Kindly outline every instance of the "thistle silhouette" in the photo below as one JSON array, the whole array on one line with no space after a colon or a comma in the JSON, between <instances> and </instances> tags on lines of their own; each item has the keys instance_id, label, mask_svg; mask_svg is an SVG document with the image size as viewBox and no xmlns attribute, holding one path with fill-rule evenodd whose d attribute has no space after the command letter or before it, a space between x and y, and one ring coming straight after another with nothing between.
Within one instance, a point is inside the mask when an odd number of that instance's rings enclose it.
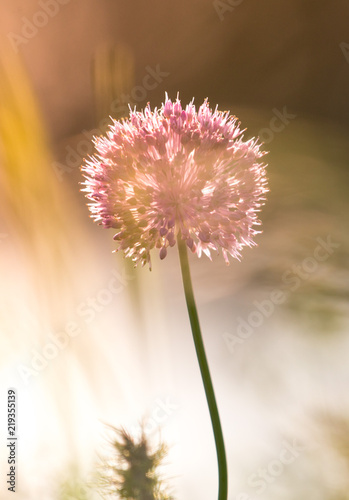
<instances>
[{"instance_id":1,"label":"thistle silhouette","mask_svg":"<svg viewBox=\"0 0 349 500\"><path fill-rule=\"evenodd\" d=\"M111 427L115 435L111 442L114 454L113 459L104 462L101 468L99 480L100 491L104 498L108 497L126 500L172 500L172 497L164 492L162 480L156 470L166 455L168 450L162 442L152 453L148 440L143 431L139 440L134 439L124 428L119 429L114 427Z\"/></svg>"}]
</instances>

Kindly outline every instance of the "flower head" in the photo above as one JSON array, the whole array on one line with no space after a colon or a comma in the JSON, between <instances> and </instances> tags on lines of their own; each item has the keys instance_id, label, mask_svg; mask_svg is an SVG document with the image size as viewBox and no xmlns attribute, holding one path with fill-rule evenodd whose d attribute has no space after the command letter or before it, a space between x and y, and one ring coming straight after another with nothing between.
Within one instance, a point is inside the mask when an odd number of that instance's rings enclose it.
<instances>
[{"instance_id":1,"label":"flower head","mask_svg":"<svg viewBox=\"0 0 349 500\"><path fill-rule=\"evenodd\" d=\"M257 214L265 199L266 188L265 166L259 160L265 153L261 151L257 139L243 140L242 131L235 117L226 112L210 109L207 100L197 110L192 102L183 108L179 99L173 103L167 96L160 110L151 111L149 103L143 112L131 111L128 119L113 122L106 136L95 138L96 155L87 160L82 168L86 179L84 183L86 196L93 202L88 206L95 221L107 228L113 228L117 231L114 237L122 251L136 263L150 264L150 249L158 248L161 260L166 256L168 248L175 246L177 236L185 241L187 246L200 257L203 252L210 258L210 250L221 250L225 261L229 264L228 255L239 259L241 248L254 244L253 237L257 232L253 226L260 224Z\"/></svg>"}]
</instances>

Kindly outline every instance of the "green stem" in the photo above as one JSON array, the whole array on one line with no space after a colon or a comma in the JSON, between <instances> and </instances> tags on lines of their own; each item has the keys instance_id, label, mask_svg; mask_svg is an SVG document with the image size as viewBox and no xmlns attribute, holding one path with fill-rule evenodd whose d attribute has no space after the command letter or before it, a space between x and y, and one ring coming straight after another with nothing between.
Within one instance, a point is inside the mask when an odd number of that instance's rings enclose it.
<instances>
[{"instance_id":1,"label":"green stem","mask_svg":"<svg viewBox=\"0 0 349 500\"><path fill-rule=\"evenodd\" d=\"M177 239L185 296L194 342L197 356L199 364L212 424L216 447L218 465L219 479L219 483L218 500L227 500L228 489L227 466L224 443L221 425L212 382L203 342L193 291L192 285L186 244L178 235Z\"/></svg>"}]
</instances>

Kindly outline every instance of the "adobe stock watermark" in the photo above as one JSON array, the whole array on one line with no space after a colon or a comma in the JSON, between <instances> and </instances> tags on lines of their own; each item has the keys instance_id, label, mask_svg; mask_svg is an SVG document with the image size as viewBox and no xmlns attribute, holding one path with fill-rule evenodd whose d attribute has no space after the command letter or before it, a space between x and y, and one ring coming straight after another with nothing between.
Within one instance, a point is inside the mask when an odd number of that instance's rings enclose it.
<instances>
[{"instance_id":1,"label":"adobe stock watermark","mask_svg":"<svg viewBox=\"0 0 349 500\"><path fill-rule=\"evenodd\" d=\"M21 18L22 26L20 34L12 32L8 32L7 36L15 52L18 53L20 45L25 45L38 34L39 30L45 27L49 22L53 18L60 12L61 6L69 4L71 0L39 0L38 4L40 8L35 12L31 19L24 17Z\"/></svg>"},{"instance_id":2,"label":"adobe stock watermark","mask_svg":"<svg viewBox=\"0 0 349 500\"><path fill-rule=\"evenodd\" d=\"M50 361L56 358L69 344L71 340L79 335L83 331L78 321L70 320L65 325L62 331L58 332L53 332L48 335L49 341L42 346L40 350L34 349L31 350L31 358L28 364L18 364L17 369L24 383L28 385L30 378L35 377L47 367ZM86 324L92 323L98 314L111 304L116 295L120 294L125 288L130 280L134 279L133 276L126 274L125 270L120 273L114 269L111 273L111 277L105 287L101 289L93 296L88 297L77 305L76 310L76 316Z\"/></svg>"},{"instance_id":3,"label":"adobe stock watermark","mask_svg":"<svg viewBox=\"0 0 349 500\"><path fill-rule=\"evenodd\" d=\"M300 443L293 439L292 442L286 441L286 440L282 442L282 447L277 458L270 460L266 466L249 475L247 482L248 486L253 489L253 495L260 495L264 493L270 485L274 483L284 472L286 468L297 460L308 447ZM235 500L252 500L253 498L248 492L241 492L234 496Z\"/></svg>"},{"instance_id":4,"label":"adobe stock watermark","mask_svg":"<svg viewBox=\"0 0 349 500\"><path fill-rule=\"evenodd\" d=\"M129 106L132 108L146 99L148 95L148 92L157 88L170 73L162 70L157 63L154 70L149 64L145 69L146 72L142 80L142 85L137 85L132 88L130 95L123 94L112 102L110 107L111 115L120 116L121 113L126 116L129 112ZM107 127L111 122L110 118L106 118L101 120L97 128L89 131L85 130L81 131L84 138L80 140L74 149L70 146L66 146L65 150L66 152L64 163L56 162L52 162L52 167L59 181L62 181L65 174L70 173L75 169L80 167L83 158L93 153L94 149L92 141L93 136L98 136L104 134Z\"/></svg>"},{"instance_id":5,"label":"adobe stock watermark","mask_svg":"<svg viewBox=\"0 0 349 500\"><path fill-rule=\"evenodd\" d=\"M169 419L180 407L179 405L171 401L169 396L164 399L158 398L155 401L155 406L151 412L149 417L145 419L145 422L141 428L145 435L150 435L155 431ZM139 426L134 425L130 429L132 435L136 435L139 431Z\"/></svg>"},{"instance_id":6,"label":"adobe stock watermark","mask_svg":"<svg viewBox=\"0 0 349 500\"><path fill-rule=\"evenodd\" d=\"M142 85L137 85L133 87L129 94L121 94L119 98L115 99L110 106L111 112L119 115L121 114L125 116L129 114L129 107L134 108L137 104L146 100L149 91L155 90L163 81L166 78L171 74L166 71L162 71L159 64L157 64L154 69L149 65L145 67L146 74L142 77Z\"/></svg>"},{"instance_id":7,"label":"adobe stock watermark","mask_svg":"<svg viewBox=\"0 0 349 500\"><path fill-rule=\"evenodd\" d=\"M274 312L277 306L283 304L286 300L289 293L297 290L303 282L307 280L318 271L320 265L328 259L341 244L332 241L331 235L328 235L326 239L320 237L316 238L318 244L313 251L313 255L305 258L298 264L294 264L291 268L286 270L282 275L281 279L283 284L283 288L276 289L271 292L268 298L261 301L253 301L254 308L248 315L246 319L240 316L237 319L238 323L235 335L228 332L223 332L223 338L230 352L232 353L236 352L236 348L241 345L252 336L255 328L259 328L264 322L266 318L270 318Z\"/></svg>"},{"instance_id":8,"label":"adobe stock watermark","mask_svg":"<svg viewBox=\"0 0 349 500\"><path fill-rule=\"evenodd\" d=\"M342 41L339 45L340 48L347 62L348 64L349 62L349 43L343 42Z\"/></svg>"},{"instance_id":9,"label":"adobe stock watermark","mask_svg":"<svg viewBox=\"0 0 349 500\"><path fill-rule=\"evenodd\" d=\"M241 4L244 0L214 0L213 2L213 6L221 22L222 20L223 22L226 13L234 11L235 8Z\"/></svg>"},{"instance_id":10,"label":"adobe stock watermark","mask_svg":"<svg viewBox=\"0 0 349 500\"><path fill-rule=\"evenodd\" d=\"M288 112L285 105L280 112L277 108L272 108L273 117L270 119L269 126L264 128L260 129L257 135L264 144L270 143L274 138L275 134L282 132L290 122L290 121L295 119L296 115Z\"/></svg>"}]
</instances>

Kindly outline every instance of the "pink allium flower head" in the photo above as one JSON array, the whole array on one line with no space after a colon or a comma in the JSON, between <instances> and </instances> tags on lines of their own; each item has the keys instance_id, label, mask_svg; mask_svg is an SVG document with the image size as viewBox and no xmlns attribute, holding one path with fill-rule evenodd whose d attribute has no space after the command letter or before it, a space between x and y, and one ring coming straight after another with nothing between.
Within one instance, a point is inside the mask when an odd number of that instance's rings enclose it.
<instances>
[{"instance_id":1,"label":"pink allium flower head","mask_svg":"<svg viewBox=\"0 0 349 500\"><path fill-rule=\"evenodd\" d=\"M128 119L113 122L106 137L97 137L94 141L97 154L86 161L82 168L86 179L84 183L86 195L93 202L88 206L95 221L107 228L113 228L117 231L113 239L119 242L118 248L136 263L150 264L150 250L157 247L161 259L165 258L169 247L174 247L178 235L199 258L203 252L210 258L210 250L221 250L225 261L229 264L228 255L239 259L241 248L255 244L253 238L257 231L252 227L260 223L256 215L264 201L267 190L265 167L259 160L265 153L261 151L257 139L243 140L240 124L228 112L212 111L206 99L197 112L193 101L183 108L179 99L174 103L166 95L166 99L160 110L151 111L149 103L143 112L131 111Z\"/></svg>"}]
</instances>

